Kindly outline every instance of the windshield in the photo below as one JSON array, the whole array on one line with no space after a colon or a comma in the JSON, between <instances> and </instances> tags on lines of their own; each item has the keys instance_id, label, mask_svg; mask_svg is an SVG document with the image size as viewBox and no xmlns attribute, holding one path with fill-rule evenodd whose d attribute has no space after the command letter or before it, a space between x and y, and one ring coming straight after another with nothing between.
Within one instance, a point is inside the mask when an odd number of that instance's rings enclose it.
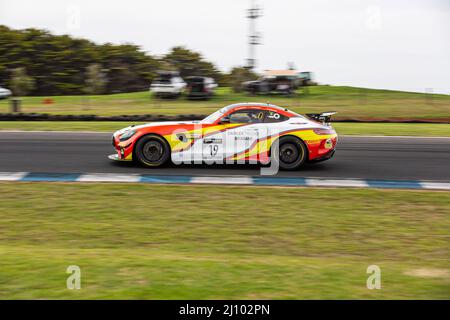
<instances>
[{"instance_id":1,"label":"windshield","mask_svg":"<svg viewBox=\"0 0 450 320\"><path fill-rule=\"evenodd\" d=\"M211 124L218 120L226 111L226 107L223 108L211 114L202 120L201 123L210 124Z\"/></svg>"},{"instance_id":2,"label":"windshield","mask_svg":"<svg viewBox=\"0 0 450 320\"><path fill-rule=\"evenodd\" d=\"M171 83L171 79L170 77L167 77L163 78L156 78L153 83L156 84L169 84Z\"/></svg>"}]
</instances>

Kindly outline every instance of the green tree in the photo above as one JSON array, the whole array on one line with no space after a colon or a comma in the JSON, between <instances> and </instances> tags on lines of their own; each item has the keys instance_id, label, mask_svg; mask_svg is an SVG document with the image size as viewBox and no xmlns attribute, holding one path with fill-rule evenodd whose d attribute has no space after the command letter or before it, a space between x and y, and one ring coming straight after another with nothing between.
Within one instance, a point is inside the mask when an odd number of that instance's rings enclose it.
<instances>
[{"instance_id":1,"label":"green tree","mask_svg":"<svg viewBox=\"0 0 450 320\"><path fill-rule=\"evenodd\" d=\"M241 92L243 88L242 83L246 81L256 80L258 77L258 75L252 71L247 68L243 67L234 67L230 72L227 78L228 78L228 83L232 88L234 92Z\"/></svg>"},{"instance_id":2,"label":"green tree","mask_svg":"<svg viewBox=\"0 0 450 320\"><path fill-rule=\"evenodd\" d=\"M147 90L155 76L160 64L159 61L154 58L143 51L137 46L129 44L119 45L105 44L100 49L101 62L107 71L108 80L107 92L126 92Z\"/></svg>"},{"instance_id":3,"label":"green tree","mask_svg":"<svg viewBox=\"0 0 450 320\"><path fill-rule=\"evenodd\" d=\"M25 96L30 92L32 91L34 87L34 83L35 83L33 78L27 75L26 70L25 68L21 67L13 69L12 73L11 82L11 88L14 95L19 97L24 96Z\"/></svg>"},{"instance_id":4,"label":"green tree","mask_svg":"<svg viewBox=\"0 0 450 320\"><path fill-rule=\"evenodd\" d=\"M87 82L87 68L93 64L100 64L108 81L104 89L104 93L141 91L147 89L159 70L170 68L169 70L179 70L182 76L191 76L195 75L212 77L221 85L224 81L224 76L213 63L205 60L200 53L194 52L182 47L175 47L161 59L157 59L137 46L131 44L115 45L110 43L99 45L85 39L75 39L68 35L53 35L46 30L32 29L16 30L0 25L0 84L12 87L11 80L11 70L21 67L25 68L29 76L35 80L35 87L30 93L34 95L55 95L84 94Z\"/></svg>"},{"instance_id":5,"label":"green tree","mask_svg":"<svg viewBox=\"0 0 450 320\"><path fill-rule=\"evenodd\" d=\"M182 77L195 76L205 76L214 78L218 82L220 83L222 79L222 74L216 67L213 63L206 61L200 53L192 51L184 47L180 46L176 46L170 50L170 52L163 57L163 63L165 63L172 67L179 72Z\"/></svg>"}]
</instances>

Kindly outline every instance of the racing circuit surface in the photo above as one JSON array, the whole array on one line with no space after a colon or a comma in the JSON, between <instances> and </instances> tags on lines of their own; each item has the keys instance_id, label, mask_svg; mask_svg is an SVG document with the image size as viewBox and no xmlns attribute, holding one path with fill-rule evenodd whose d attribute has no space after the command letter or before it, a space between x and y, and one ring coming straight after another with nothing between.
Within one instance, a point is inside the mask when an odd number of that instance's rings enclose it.
<instances>
[{"instance_id":1,"label":"racing circuit surface","mask_svg":"<svg viewBox=\"0 0 450 320\"><path fill-rule=\"evenodd\" d=\"M234 175L256 176L260 174L259 166L237 165L174 165L163 168L144 168L128 163L115 163L108 159L108 155L114 153L111 143L111 133L38 132L0 132L0 172L25 172L114 173L134 173L158 175L186 175L207 176ZM372 179L450 181L450 138L384 137L355 137L345 136L339 138L336 154L331 160L315 164L308 164L298 171L280 171L277 176L284 177L356 178Z\"/></svg>"}]
</instances>

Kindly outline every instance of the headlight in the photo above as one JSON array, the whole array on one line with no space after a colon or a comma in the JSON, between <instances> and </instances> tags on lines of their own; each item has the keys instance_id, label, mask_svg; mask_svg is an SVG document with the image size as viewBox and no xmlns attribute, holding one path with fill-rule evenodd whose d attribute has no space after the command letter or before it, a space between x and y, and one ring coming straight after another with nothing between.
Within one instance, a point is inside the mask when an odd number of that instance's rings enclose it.
<instances>
[{"instance_id":1,"label":"headlight","mask_svg":"<svg viewBox=\"0 0 450 320\"><path fill-rule=\"evenodd\" d=\"M130 130L125 132L120 136L119 140L122 141L120 142L125 141L132 137L136 132L137 131Z\"/></svg>"}]
</instances>

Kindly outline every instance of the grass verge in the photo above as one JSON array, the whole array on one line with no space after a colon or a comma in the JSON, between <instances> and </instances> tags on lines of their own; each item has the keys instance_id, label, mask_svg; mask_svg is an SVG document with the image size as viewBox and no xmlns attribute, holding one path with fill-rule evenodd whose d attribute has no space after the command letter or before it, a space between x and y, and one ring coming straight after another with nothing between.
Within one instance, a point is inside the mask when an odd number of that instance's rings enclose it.
<instances>
[{"instance_id":1,"label":"grass verge","mask_svg":"<svg viewBox=\"0 0 450 320\"><path fill-rule=\"evenodd\" d=\"M339 134L346 135L360 135L403 136L432 136L450 137L450 124L433 124L411 123L334 123L333 125ZM140 122L107 122L99 121L95 122L69 121L0 121L0 130L49 131L89 131L112 132L121 128L134 124L140 124Z\"/></svg>"},{"instance_id":2,"label":"grass verge","mask_svg":"<svg viewBox=\"0 0 450 320\"><path fill-rule=\"evenodd\" d=\"M173 299L300 299L304 298L363 299L450 299L449 262L450 194L445 192L354 189L308 189L208 186L167 186L128 184L0 183L0 259L2 263L0 275L0 299L42 299L49 298L104 299L108 298ZM366 268L373 264L380 266L382 274L382 290L366 289ZM81 290L66 290L66 268L70 265L79 265L82 273Z\"/></svg>"},{"instance_id":3,"label":"grass verge","mask_svg":"<svg viewBox=\"0 0 450 320\"><path fill-rule=\"evenodd\" d=\"M149 92L141 92L94 96L59 96L51 97L54 103L50 104L44 104L45 97L24 97L22 111L28 113L71 114L75 115L86 114L92 114L106 116L116 115L153 114L173 115L180 114L209 114L226 105L239 102L268 102L285 107L302 114L307 113L334 110L339 113L334 117L351 118L394 119L398 118L419 119L449 119L450 109L450 95L413 93L397 91L359 88L343 86L317 86L309 87L307 92L299 90L295 97L271 96L251 96L239 93L234 93L228 88L218 88L217 93L210 101L192 101L184 99L170 100L162 100L153 98ZM0 113L6 113L10 109L8 100L0 100Z\"/></svg>"}]
</instances>

